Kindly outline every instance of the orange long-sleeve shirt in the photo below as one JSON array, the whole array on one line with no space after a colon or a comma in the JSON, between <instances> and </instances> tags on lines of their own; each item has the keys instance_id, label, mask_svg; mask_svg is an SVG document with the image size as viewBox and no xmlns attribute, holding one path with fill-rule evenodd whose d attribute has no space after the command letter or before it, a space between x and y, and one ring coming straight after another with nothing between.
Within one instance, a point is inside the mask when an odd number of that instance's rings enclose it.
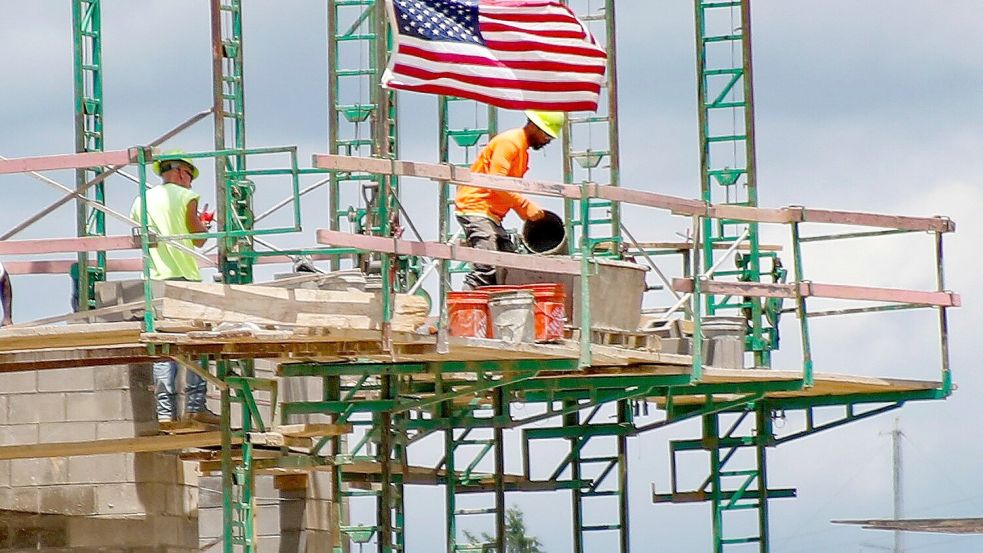
<instances>
[{"instance_id":1,"label":"orange long-sleeve shirt","mask_svg":"<svg viewBox=\"0 0 983 553\"><path fill-rule=\"evenodd\" d=\"M528 170L528 142L522 128L517 128L497 134L480 153L471 167L471 172L522 178ZM476 215L490 218L500 223L511 208L524 220L528 219L535 206L520 194L504 191L467 186L459 186L456 191L455 202L456 213L460 215Z\"/></svg>"}]
</instances>

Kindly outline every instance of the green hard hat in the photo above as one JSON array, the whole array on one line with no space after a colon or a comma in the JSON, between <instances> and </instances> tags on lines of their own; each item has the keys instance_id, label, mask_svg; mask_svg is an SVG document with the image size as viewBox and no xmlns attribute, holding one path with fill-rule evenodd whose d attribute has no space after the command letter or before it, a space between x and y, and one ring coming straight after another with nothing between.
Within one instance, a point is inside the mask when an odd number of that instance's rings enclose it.
<instances>
[{"instance_id":1,"label":"green hard hat","mask_svg":"<svg viewBox=\"0 0 983 553\"><path fill-rule=\"evenodd\" d=\"M161 164L168 164L174 161L179 161L185 163L191 168L192 176L192 180L196 179L199 175L199 171L191 158L182 157L177 159L162 160L155 160L151 168L156 175L160 176L162 172ZM181 150L172 150L165 153L168 156L173 156L185 154L185 151Z\"/></svg>"}]
</instances>

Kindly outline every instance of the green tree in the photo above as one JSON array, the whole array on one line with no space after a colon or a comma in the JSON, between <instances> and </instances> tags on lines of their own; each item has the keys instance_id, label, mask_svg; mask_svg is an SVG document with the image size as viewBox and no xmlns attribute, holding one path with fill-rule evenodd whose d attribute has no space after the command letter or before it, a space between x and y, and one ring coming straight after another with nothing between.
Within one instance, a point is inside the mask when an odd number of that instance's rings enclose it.
<instances>
[{"instance_id":1,"label":"green tree","mask_svg":"<svg viewBox=\"0 0 983 553\"><path fill-rule=\"evenodd\" d=\"M545 553L542 544L539 539L533 536L528 536L523 513L518 507L512 506L506 509L506 530L505 535L506 553ZM483 532L480 540L470 532L464 531L465 538L472 544L477 544L481 542L494 543L495 538L487 533Z\"/></svg>"}]
</instances>

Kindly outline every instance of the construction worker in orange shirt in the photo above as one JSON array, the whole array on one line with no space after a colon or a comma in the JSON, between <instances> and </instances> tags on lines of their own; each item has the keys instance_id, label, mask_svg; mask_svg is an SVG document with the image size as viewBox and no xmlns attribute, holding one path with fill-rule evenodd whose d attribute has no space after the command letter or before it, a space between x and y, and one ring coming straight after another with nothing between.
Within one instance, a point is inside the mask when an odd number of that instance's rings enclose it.
<instances>
[{"instance_id":1,"label":"construction worker in orange shirt","mask_svg":"<svg viewBox=\"0 0 983 553\"><path fill-rule=\"evenodd\" d=\"M517 251L514 244L502 225L502 220L509 210L513 210L524 220L536 221L544 217L544 211L536 204L518 193L467 186L458 186L455 199L455 214L470 247L479 249L512 252ZM561 112L526 110L527 121L524 126L497 134L480 153L471 167L471 172L495 175L522 178L529 168L528 149L538 150L558 138L565 122L565 115ZM472 271L465 277L464 288L468 290L497 283L495 266L474 263Z\"/></svg>"}]
</instances>

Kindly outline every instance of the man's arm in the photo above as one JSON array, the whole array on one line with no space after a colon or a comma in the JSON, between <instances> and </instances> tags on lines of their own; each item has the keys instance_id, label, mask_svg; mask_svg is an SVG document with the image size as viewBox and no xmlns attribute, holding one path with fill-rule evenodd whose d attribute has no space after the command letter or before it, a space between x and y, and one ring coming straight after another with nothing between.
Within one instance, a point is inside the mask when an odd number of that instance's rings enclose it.
<instances>
[{"instance_id":1,"label":"man's arm","mask_svg":"<svg viewBox=\"0 0 983 553\"><path fill-rule=\"evenodd\" d=\"M193 199L188 202L186 212L186 220L187 228L193 233L204 233L208 232L207 227L202 223L198 209L198 199ZM207 239L196 239L191 242L197 247L200 247L204 245Z\"/></svg>"},{"instance_id":2,"label":"man's arm","mask_svg":"<svg viewBox=\"0 0 983 553\"><path fill-rule=\"evenodd\" d=\"M520 151L517 145L507 142L503 142L494 150L490 159L489 174L509 177L511 168ZM516 212L523 220L538 220L544 216L543 210L535 203L527 199L521 194L502 190L502 194L508 198L510 208Z\"/></svg>"},{"instance_id":3,"label":"man's arm","mask_svg":"<svg viewBox=\"0 0 983 553\"><path fill-rule=\"evenodd\" d=\"M12 298L13 296L9 273L5 272L0 279L0 302L2 302L4 315L0 326L8 326L13 324L12 319Z\"/></svg>"}]
</instances>

